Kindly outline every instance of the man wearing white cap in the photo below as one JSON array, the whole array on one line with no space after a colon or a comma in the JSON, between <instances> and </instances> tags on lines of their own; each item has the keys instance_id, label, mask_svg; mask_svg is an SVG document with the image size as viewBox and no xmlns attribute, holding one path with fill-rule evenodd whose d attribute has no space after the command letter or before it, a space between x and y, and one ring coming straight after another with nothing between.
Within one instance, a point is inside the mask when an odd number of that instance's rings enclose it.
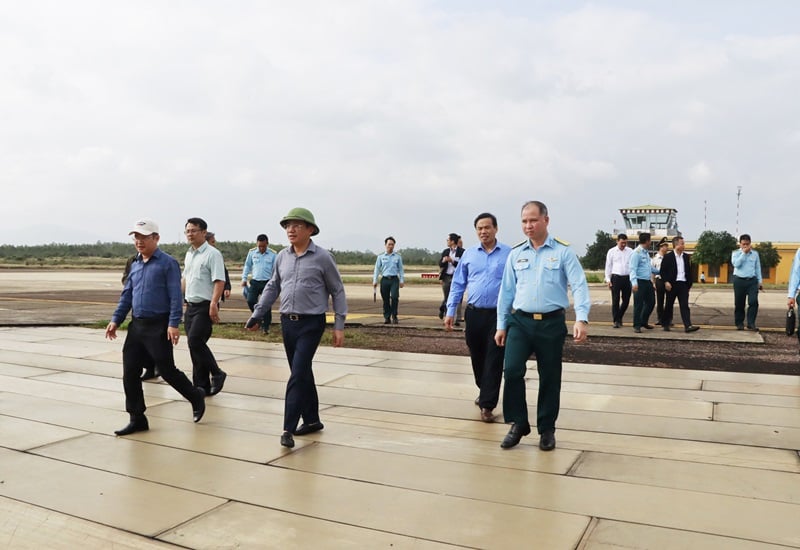
<instances>
[{"instance_id":1,"label":"man wearing white cap","mask_svg":"<svg viewBox=\"0 0 800 550\"><path fill-rule=\"evenodd\" d=\"M114 433L120 436L148 430L149 426L145 413L146 408L140 376L145 357L151 356L163 379L192 404L194 422L199 422L205 411L205 391L195 388L185 374L176 368L173 353L173 346L177 345L180 335L179 326L182 315L182 302L180 266L176 260L158 248L159 235L157 224L148 218L136 222L129 233L133 238L139 256L132 264L117 307L106 329L105 338L115 340L117 328L132 310L132 316L123 348L123 385L125 393L126 409L130 416L130 423Z\"/></svg>"}]
</instances>

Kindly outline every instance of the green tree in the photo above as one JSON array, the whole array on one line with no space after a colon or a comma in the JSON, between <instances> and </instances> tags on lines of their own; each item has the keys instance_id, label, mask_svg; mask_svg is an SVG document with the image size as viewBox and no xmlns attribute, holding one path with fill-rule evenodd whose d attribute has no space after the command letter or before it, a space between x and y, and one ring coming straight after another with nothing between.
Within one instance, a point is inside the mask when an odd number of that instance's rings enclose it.
<instances>
[{"instance_id":1,"label":"green tree","mask_svg":"<svg viewBox=\"0 0 800 550\"><path fill-rule=\"evenodd\" d=\"M581 263L584 268L591 270L604 269L607 254L609 249L614 247L616 243L614 237L610 234L599 229L596 233L596 241L590 245L586 245L586 253L581 259Z\"/></svg>"},{"instance_id":2,"label":"green tree","mask_svg":"<svg viewBox=\"0 0 800 550\"><path fill-rule=\"evenodd\" d=\"M715 232L713 231L704 231L698 239L692 259L692 263L696 265L705 264L709 265L709 276L719 276L719 267L723 264L730 262L731 252L738 248L738 245L735 237L726 231Z\"/></svg>"},{"instance_id":3,"label":"green tree","mask_svg":"<svg viewBox=\"0 0 800 550\"><path fill-rule=\"evenodd\" d=\"M781 259L778 250L774 247L770 241L761 242L752 248L758 252L762 269L762 276L768 277L770 269L777 266L780 262Z\"/></svg>"}]
</instances>

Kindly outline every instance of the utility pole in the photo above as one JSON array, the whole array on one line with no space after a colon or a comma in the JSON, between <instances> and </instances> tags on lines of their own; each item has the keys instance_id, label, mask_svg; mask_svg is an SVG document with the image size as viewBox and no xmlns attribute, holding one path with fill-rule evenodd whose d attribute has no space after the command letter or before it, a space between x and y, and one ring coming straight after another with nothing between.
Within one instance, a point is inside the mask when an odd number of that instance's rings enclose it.
<instances>
[{"instance_id":1,"label":"utility pole","mask_svg":"<svg viewBox=\"0 0 800 550\"><path fill-rule=\"evenodd\" d=\"M707 230L707 200L704 200L704 231Z\"/></svg>"},{"instance_id":2,"label":"utility pole","mask_svg":"<svg viewBox=\"0 0 800 550\"><path fill-rule=\"evenodd\" d=\"M738 240L739 237L739 221L740 203L740 199L742 188L742 186L737 186L737 194L736 217L736 224L735 235Z\"/></svg>"}]
</instances>

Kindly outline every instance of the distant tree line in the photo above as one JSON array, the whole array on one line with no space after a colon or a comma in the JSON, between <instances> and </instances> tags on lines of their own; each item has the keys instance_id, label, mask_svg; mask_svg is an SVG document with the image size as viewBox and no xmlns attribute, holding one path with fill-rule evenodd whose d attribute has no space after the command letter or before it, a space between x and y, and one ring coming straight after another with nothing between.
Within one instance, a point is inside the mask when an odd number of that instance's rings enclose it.
<instances>
[{"instance_id":1,"label":"distant tree line","mask_svg":"<svg viewBox=\"0 0 800 550\"><path fill-rule=\"evenodd\" d=\"M54 265L68 263L70 259L83 260L94 258L108 260L100 263L111 265L123 264L126 259L135 253L133 243L107 242L98 242L93 244L68 244L54 243L30 246L0 245L0 260L9 263L31 263L44 265L56 259ZM217 241L217 247L230 265L242 265L248 252L254 247L254 243L247 241ZM407 248L399 251L406 265L438 265L439 253L419 248ZM340 265L371 265L375 263L377 255L369 251L345 251L331 250ZM182 262L188 246L186 243L167 243L161 242L158 247ZM285 246L270 244L270 248L277 252Z\"/></svg>"}]
</instances>

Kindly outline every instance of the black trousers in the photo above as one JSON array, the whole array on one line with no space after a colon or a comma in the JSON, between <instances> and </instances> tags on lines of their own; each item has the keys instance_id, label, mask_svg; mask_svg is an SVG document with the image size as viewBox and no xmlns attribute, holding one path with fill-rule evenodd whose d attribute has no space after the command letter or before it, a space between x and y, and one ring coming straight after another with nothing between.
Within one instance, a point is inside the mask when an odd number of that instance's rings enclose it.
<instances>
[{"instance_id":1,"label":"black trousers","mask_svg":"<svg viewBox=\"0 0 800 550\"><path fill-rule=\"evenodd\" d=\"M247 293L247 304L251 312L254 311L255 306L258 302L265 287L269 281L267 280L258 280L252 279L250 281ZM268 332L272 319L272 315L271 311L267 311L264 316L261 322L261 329Z\"/></svg>"},{"instance_id":2,"label":"black trousers","mask_svg":"<svg viewBox=\"0 0 800 550\"><path fill-rule=\"evenodd\" d=\"M757 277L745 278L734 276L733 279L734 301L734 315L735 325L739 327L743 326L745 321L745 315L748 329L756 327L756 320L759 308L758 295L758 281ZM745 300L747 303L747 308L745 311Z\"/></svg>"},{"instance_id":3,"label":"black trousers","mask_svg":"<svg viewBox=\"0 0 800 550\"><path fill-rule=\"evenodd\" d=\"M383 304L383 315L386 320L393 318L397 319L399 300L399 277L395 276L391 276L387 277L382 277L380 283L380 291Z\"/></svg>"},{"instance_id":4,"label":"black trousers","mask_svg":"<svg viewBox=\"0 0 800 550\"><path fill-rule=\"evenodd\" d=\"M662 324L663 318L665 299L666 295L666 291L663 280L659 277L655 281L656 302L657 324Z\"/></svg>"},{"instance_id":5,"label":"black trousers","mask_svg":"<svg viewBox=\"0 0 800 550\"><path fill-rule=\"evenodd\" d=\"M677 281L672 284L672 290L667 292L664 314L662 324L666 327L672 324L674 304L676 297L679 303L681 317L684 325L687 329L691 324L689 301L689 286L687 282Z\"/></svg>"},{"instance_id":6,"label":"black trousers","mask_svg":"<svg viewBox=\"0 0 800 550\"><path fill-rule=\"evenodd\" d=\"M629 305L632 289L632 285L628 276L616 275L611 275L612 312L613 322L617 322L621 323L624 315Z\"/></svg>"},{"instance_id":7,"label":"black trousers","mask_svg":"<svg viewBox=\"0 0 800 550\"><path fill-rule=\"evenodd\" d=\"M194 385L204 389L208 395L210 389L210 375L219 375L222 371L218 365L214 356L207 344L213 330L213 324L210 317L209 308L210 302L204 301L196 304L188 303L185 313L184 322L190 354L193 365L193 379Z\"/></svg>"},{"instance_id":8,"label":"black trousers","mask_svg":"<svg viewBox=\"0 0 800 550\"><path fill-rule=\"evenodd\" d=\"M173 345L167 338L168 319L138 319L134 318L129 325L125 342L123 346L123 384L125 395L125 406L132 419L144 415L146 408L141 380L142 366L151 360L159 370L162 378L187 400L191 402L196 398L196 390L185 374L176 368L173 353Z\"/></svg>"},{"instance_id":9,"label":"black trousers","mask_svg":"<svg viewBox=\"0 0 800 550\"><path fill-rule=\"evenodd\" d=\"M301 418L307 424L319 422L319 401L312 366L312 361L325 329L325 314L292 316L281 314L281 323L284 346L290 369L290 376L287 384L285 397L284 430L292 432L296 429Z\"/></svg>"},{"instance_id":10,"label":"black trousers","mask_svg":"<svg viewBox=\"0 0 800 550\"><path fill-rule=\"evenodd\" d=\"M468 305L465 314L465 338L470 354L475 383L479 389L479 404L481 408L494 409L498 404L503 372L504 349L497 346L494 339L496 329L497 315L496 308L481 309Z\"/></svg>"}]
</instances>

